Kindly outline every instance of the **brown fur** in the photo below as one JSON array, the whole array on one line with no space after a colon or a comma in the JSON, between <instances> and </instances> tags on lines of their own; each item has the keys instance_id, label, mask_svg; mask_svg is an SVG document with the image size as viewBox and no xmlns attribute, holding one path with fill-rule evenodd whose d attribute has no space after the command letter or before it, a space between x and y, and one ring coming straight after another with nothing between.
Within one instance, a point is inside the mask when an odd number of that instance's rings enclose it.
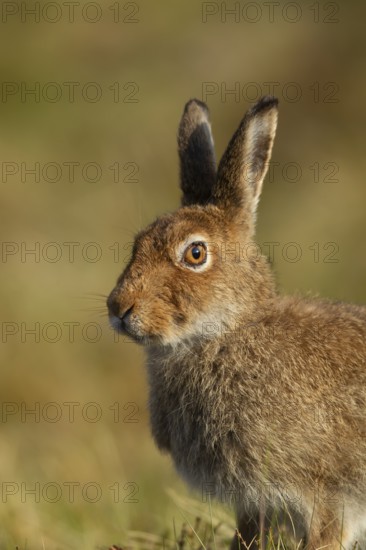
<instances>
[{"instance_id":1,"label":"brown fur","mask_svg":"<svg viewBox=\"0 0 366 550\"><path fill-rule=\"evenodd\" d=\"M281 507L295 523L295 539L303 538L308 548L314 550L323 546L331 550L352 544L361 528L366 502L366 482L364 468L366 461L366 308L316 299L279 296L267 261L250 245L254 231L256 206L270 157L277 121L277 100L265 97L247 113L229 145L213 179L214 157L207 107L194 99L188 103L183 114L178 136L181 167L182 207L174 213L160 218L137 236L131 260L107 300L112 324L147 346L147 366L150 388L150 406L152 433L159 448L170 453L178 470L192 486L233 504L237 512L239 531L246 544L254 548L259 546L258 537L261 531L264 545L273 511ZM197 238L207 244L208 261L200 270L187 266L182 259L185 246ZM231 548L239 548L236 536Z\"/></svg>"}]
</instances>

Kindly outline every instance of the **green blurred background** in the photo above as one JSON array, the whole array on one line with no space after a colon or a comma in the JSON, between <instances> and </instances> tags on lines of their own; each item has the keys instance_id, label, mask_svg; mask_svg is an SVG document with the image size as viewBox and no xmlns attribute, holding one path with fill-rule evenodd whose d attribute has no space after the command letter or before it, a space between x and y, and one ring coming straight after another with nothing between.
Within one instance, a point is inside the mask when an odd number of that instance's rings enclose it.
<instances>
[{"instance_id":1,"label":"green blurred background","mask_svg":"<svg viewBox=\"0 0 366 550\"><path fill-rule=\"evenodd\" d=\"M104 301L124 265L134 233L158 215L176 208L179 200L176 131L184 103L191 97L203 98L210 106L217 156L221 155L246 108L272 86L280 101L280 118L271 171L267 177L259 209L257 236L264 252L275 242L273 260L281 292L308 292L358 303L365 302L365 131L366 51L364 25L366 10L365 2L330 3L180 2L132 2L68 3L42 2L38 5L39 19L26 11L36 3L2 2L1 27L1 219L2 262L1 269L2 335L0 472L1 476L0 548L96 548L116 543L132 545L134 530L172 538L173 522L183 519L170 490L181 496L190 494L177 476L169 458L156 451L149 432L143 351L130 342L116 341L105 316ZM74 499L70 497L70 483L76 483ZM75 404L73 422L70 413L71 402ZM36 175L26 171L35 167Z\"/></svg>"}]
</instances>

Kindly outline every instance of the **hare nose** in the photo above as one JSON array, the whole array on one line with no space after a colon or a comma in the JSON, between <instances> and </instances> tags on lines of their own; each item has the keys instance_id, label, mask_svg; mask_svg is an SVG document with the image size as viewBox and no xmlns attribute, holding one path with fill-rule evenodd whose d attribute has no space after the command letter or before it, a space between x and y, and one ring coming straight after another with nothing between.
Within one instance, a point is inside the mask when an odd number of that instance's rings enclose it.
<instances>
[{"instance_id":1,"label":"hare nose","mask_svg":"<svg viewBox=\"0 0 366 550\"><path fill-rule=\"evenodd\" d=\"M118 317L122 322L126 316L126 321L130 314L133 308L133 304L129 303L127 307L124 307L121 303L120 299L119 292L114 289L108 297L107 302L107 306L109 313L115 317Z\"/></svg>"},{"instance_id":2,"label":"hare nose","mask_svg":"<svg viewBox=\"0 0 366 550\"><path fill-rule=\"evenodd\" d=\"M119 317L120 311L120 307L115 290L113 290L108 297L106 303L108 310L110 314L116 317Z\"/></svg>"},{"instance_id":3,"label":"hare nose","mask_svg":"<svg viewBox=\"0 0 366 550\"><path fill-rule=\"evenodd\" d=\"M127 328L129 324L129 323L133 308L133 306L131 306L121 314L120 312L119 316L118 316L121 322L122 329L123 328Z\"/></svg>"}]
</instances>

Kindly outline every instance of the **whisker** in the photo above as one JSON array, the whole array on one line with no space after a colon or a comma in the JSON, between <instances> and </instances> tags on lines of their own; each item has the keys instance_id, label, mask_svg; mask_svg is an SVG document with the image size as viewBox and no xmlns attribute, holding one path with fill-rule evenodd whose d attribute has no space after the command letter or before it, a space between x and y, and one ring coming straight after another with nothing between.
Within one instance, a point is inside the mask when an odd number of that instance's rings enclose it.
<instances>
[{"instance_id":1,"label":"whisker","mask_svg":"<svg viewBox=\"0 0 366 550\"><path fill-rule=\"evenodd\" d=\"M79 297L82 299L97 299L95 300L103 299L103 300L107 299L108 295L107 294L97 293L86 293L82 296Z\"/></svg>"},{"instance_id":2,"label":"whisker","mask_svg":"<svg viewBox=\"0 0 366 550\"><path fill-rule=\"evenodd\" d=\"M81 308L78 310L79 312L96 313L102 313L106 315L108 314L107 309L106 307L102 308L103 307L94 307L92 306L88 308Z\"/></svg>"}]
</instances>

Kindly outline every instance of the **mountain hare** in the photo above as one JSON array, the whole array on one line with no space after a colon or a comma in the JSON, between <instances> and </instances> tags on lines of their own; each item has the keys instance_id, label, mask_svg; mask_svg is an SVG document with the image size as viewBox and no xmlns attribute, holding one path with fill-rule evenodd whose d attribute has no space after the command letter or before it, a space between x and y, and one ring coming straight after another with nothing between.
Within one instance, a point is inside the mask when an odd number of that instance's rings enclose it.
<instances>
[{"instance_id":1,"label":"mountain hare","mask_svg":"<svg viewBox=\"0 0 366 550\"><path fill-rule=\"evenodd\" d=\"M180 474L206 498L214 496L235 506L240 537L234 536L232 548L244 547L259 548L266 544L274 511L281 508L290 519L296 540L312 550L350 548L366 522L366 365L366 307L313 299L278 295L268 263L253 242L257 206L272 149L277 123L277 99L265 96L247 112L229 144L217 168L207 106L199 100L191 100L186 104L178 132L182 205L175 213L162 216L136 236L131 259L107 300L111 325L146 346L152 434L159 448L170 453Z\"/></svg>"}]
</instances>

